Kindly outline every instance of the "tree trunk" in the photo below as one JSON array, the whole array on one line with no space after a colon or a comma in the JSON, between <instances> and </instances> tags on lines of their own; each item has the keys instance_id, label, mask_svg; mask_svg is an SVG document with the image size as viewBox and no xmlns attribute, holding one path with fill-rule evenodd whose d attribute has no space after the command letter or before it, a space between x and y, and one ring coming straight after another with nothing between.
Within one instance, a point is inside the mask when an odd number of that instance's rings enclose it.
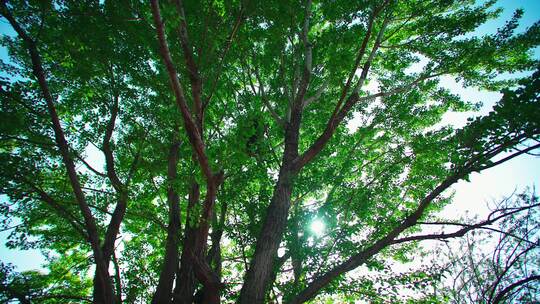
<instances>
[{"instance_id":1,"label":"tree trunk","mask_svg":"<svg viewBox=\"0 0 540 304\"><path fill-rule=\"evenodd\" d=\"M211 235L211 241L212 245L208 253L207 257L207 261L209 265L213 266L214 271L221 280L221 248L220 243L223 233L223 228L225 224L225 218L227 210L227 205L224 201L221 206L219 221L216 214L214 212L213 219L213 231Z\"/></svg>"},{"instance_id":2,"label":"tree trunk","mask_svg":"<svg viewBox=\"0 0 540 304\"><path fill-rule=\"evenodd\" d=\"M298 212L298 206L296 203L295 208L295 214L293 215L292 222L293 227L291 233L292 241L290 245L289 251L291 252L291 258L293 269L294 279L294 283L295 289L300 282L301 277L303 270L303 262L299 250L301 248L301 244L300 240L298 236L299 231Z\"/></svg>"},{"instance_id":3,"label":"tree trunk","mask_svg":"<svg viewBox=\"0 0 540 304\"><path fill-rule=\"evenodd\" d=\"M99 304L106 303L116 303L114 294L112 281L109 275L108 271L104 273L101 271L99 271L100 267L96 267L96 270L94 275L93 284L93 303ZM108 266L110 264L104 261L100 262ZM98 264L98 262L95 263Z\"/></svg>"},{"instance_id":4,"label":"tree trunk","mask_svg":"<svg viewBox=\"0 0 540 304\"><path fill-rule=\"evenodd\" d=\"M174 290L173 299L173 304L193 304L193 296L195 292L196 286L196 280L193 269L193 265L188 262L183 262L178 269L176 280L176 285Z\"/></svg>"},{"instance_id":5,"label":"tree trunk","mask_svg":"<svg viewBox=\"0 0 540 304\"><path fill-rule=\"evenodd\" d=\"M267 210L267 215L264 222L262 230L257 240L255 255L252 260L240 295L240 303L246 304L257 303L263 303L266 293L266 289L269 283L272 272L274 260L277 254L277 250L286 224L287 216L290 205L290 201L292 186L290 176L286 176L278 181L271 203Z\"/></svg>"},{"instance_id":6,"label":"tree trunk","mask_svg":"<svg viewBox=\"0 0 540 304\"><path fill-rule=\"evenodd\" d=\"M121 304L122 302L122 291L121 276L120 265L119 265L117 257L114 251L113 250L112 259L115 270L115 278L116 298L116 302L117 304Z\"/></svg>"},{"instance_id":7,"label":"tree trunk","mask_svg":"<svg viewBox=\"0 0 540 304\"><path fill-rule=\"evenodd\" d=\"M277 251L284 231L286 227L291 201L291 195L294 182L293 180L296 174L294 170L294 162L298 155L299 130L302 117L301 98L299 98L292 107L290 122L287 124L285 132L285 146L280 171L273 195L264 220L261 232L257 240L254 256L251 261L249 270L247 272L240 296L239 303L248 304L256 304L263 303L265 298L267 288L272 276L273 266L275 260L277 256Z\"/></svg>"},{"instance_id":8,"label":"tree trunk","mask_svg":"<svg viewBox=\"0 0 540 304\"><path fill-rule=\"evenodd\" d=\"M175 275L178 263L178 257L179 253L178 248L179 243L180 221L180 212L179 197L174 188L173 184L177 177L177 167L179 155L179 150L180 144L176 142L171 145L168 158L168 187L169 223L167 231L166 250L157 288L152 299L152 303L156 304L165 303L170 303L172 299L172 289Z\"/></svg>"},{"instance_id":9,"label":"tree trunk","mask_svg":"<svg viewBox=\"0 0 540 304\"><path fill-rule=\"evenodd\" d=\"M292 106L290 121L286 126L285 135L285 146L280 171L270 204L267 211L260 234L257 240L254 256L251 261L240 295L239 303L248 304L256 304L263 303L265 298L267 288L272 276L273 266L275 260L277 256L277 251L284 231L286 227L291 201L291 195L294 182L293 180L297 172L294 169L294 162L298 155L299 131L302 118L302 96L297 96L297 99Z\"/></svg>"},{"instance_id":10,"label":"tree trunk","mask_svg":"<svg viewBox=\"0 0 540 304\"><path fill-rule=\"evenodd\" d=\"M188 200L188 206L186 218L186 223L184 231L184 242L180 262L180 266L177 270L176 279L176 285L174 291L174 295L173 304L189 304L193 303L193 297L196 287L196 280L194 272L194 264L191 258L190 251L194 251L195 237L196 230L191 222L192 215L191 211L200 199L200 195L199 184L192 182Z\"/></svg>"}]
</instances>

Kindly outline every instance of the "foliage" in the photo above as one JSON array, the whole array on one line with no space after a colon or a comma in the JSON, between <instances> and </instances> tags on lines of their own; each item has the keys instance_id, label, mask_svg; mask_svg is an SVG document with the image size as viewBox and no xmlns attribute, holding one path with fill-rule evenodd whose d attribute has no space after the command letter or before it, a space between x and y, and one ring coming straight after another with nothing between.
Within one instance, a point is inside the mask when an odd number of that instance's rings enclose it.
<instances>
[{"instance_id":1,"label":"foliage","mask_svg":"<svg viewBox=\"0 0 540 304\"><path fill-rule=\"evenodd\" d=\"M49 267L49 273L45 274L38 271L27 271L20 273L16 272L13 265L0 263L0 300L4 303L11 303L14 299L21 303L41 303L45 304L64 303L87 303L91 301L88 295L92 287L91 281L86 276L86 256L81 261L80 256L76 253L69 257L62 257L50 262ZM81 264L84 265L81 270Z\"/></svg>"},{"instance_id":2,"label":"foliage","mask_svg":"<svg viewBox=\"0 0 540 304\"><path fill-rule=\"evenodd\" d=\"M388 260L407 262L419 249L414 241L447 236L422 234L419 221L427 220L452 201L447 189L463 178L539 148L540 72L532 51L540 42L540 23L517 33L521 9L496 33L480 35L474 30L500 14L493 1L347 1L162 1L36 1L16 0L0 3L1 21L9 23L17 35L5 35L1 41L9 53L9 61L3 62L0 84L0 191L8 200L1 203L2 230L17 222L8 239L8 247L37 249L61 256L61 266L80 281L72 281L55 276L52 262L49 274L31 274L48 282L40 287L48 292L49 277L72 287L97 303L189 303L193 301L254 303L277 302L303 303L327 296L354 301L375 294L371 276L358 279L366 284L353 293L342 290L352 277L347 273L362 266L383 274ZM444 75L458 79L463 85L502 91L502 97L489 115L474 119L461 129L441 125L445 112L474 110L475 106L444 87ZM382 275L383 284L414 284L427 270L402 276ZM315 217L325 223L325 233L319 237L308 229ZM524 72L531 77L506 79L501 74ZM30 274L5 274L8 283ZM94 274L93 291L88 291L86 277ZM24 292L30 296L36 289L30 285ZM79 257L90 257L90 262L80 264Z\"/></svg>"}]
</instances>

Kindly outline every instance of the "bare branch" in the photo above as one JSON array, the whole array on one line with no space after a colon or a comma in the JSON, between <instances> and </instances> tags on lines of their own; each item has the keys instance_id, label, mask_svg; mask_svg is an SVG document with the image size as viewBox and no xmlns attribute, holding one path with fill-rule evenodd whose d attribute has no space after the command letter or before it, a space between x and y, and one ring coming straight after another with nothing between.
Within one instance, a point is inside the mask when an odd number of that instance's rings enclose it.
<instances>
[{"instance_id":1,"label":"bare branch","mask_svg":"<svg viewBox=\"0 0 540 304\"><path fill-rule=\"evenodd\" d=\"M535 249L537 249L540 244L533 244L522 251L513 258L509 262L505 263L505 267L501 273L497 273L497 278L495 282L493 282L491 291L489 297L490 301L491 299L492 301L495 296L496 288L501 282L503 278L510 270L519 260L522 256L526 256L529 252ZM515 251L513 251L510 255L510 256L514 256ZM519 244L515 246L514 250L517 250ZM501 245L501 241L497 245L497 246ZM500 249L499 252L500 254Z\"/></svg>"},{"instance_id":2,"label":"bare branch","mask_svg":"<svg viewBox=\"0 0 540 304\"><path fill-rule=\"evenodd\" d=\"M528 277L518 281L508 286L498 293L493 302L495 304L501 303L505 296L514 289L519 287L532 281L540 281L540 275L532 275Z\"/></svg>"},{"instance_id":3,"label":"bare branch","mask_svg":"<svg viewBox=\"0 0 540 304\"><path fill-rule=\"evenodd\" d=\"M518 236L517 235L507 231L503 231L492 227L488 227L483 225L472 229L480 229L487 230L502 234L507 235L516 239L533 244L537 244L522 238ZM418 222L419 225L438 225L442 226L447 225L456 226L467 227L471 227L475 225L476 224L467 224L463 223L451 222L439 221L441 222ZM486 224L484 225L488 225L490 224Z\"/></svg>"},{"instance_id":4,"label":"bare branch","mask_svg":"<svg viewBox=\"0 0 540 304\"><path fill-rule=\"evenodd\" d=\"M495 217L490 216L485 220L481 222L474 224L445 223L442 224L448 224L462 226L463 228L451 233L430 234L422 235L418 235L406 237L394 240L391 244L398 244L412 241L431 240L436 239L440 240L454 238L464 236L466 233L475 229L487 229L494 230L493 228L485 227L498 221L515 213L537 207L540 207L540 204L533 204L535 205L525 206L518 208L509 212L503 213ZM509 234L499 230L495 230L500 233ZM425 224L439 224L437 223L422 223ZM499 211L499 210L492 212L492 214Z\"/></svg>"}]
</instances>

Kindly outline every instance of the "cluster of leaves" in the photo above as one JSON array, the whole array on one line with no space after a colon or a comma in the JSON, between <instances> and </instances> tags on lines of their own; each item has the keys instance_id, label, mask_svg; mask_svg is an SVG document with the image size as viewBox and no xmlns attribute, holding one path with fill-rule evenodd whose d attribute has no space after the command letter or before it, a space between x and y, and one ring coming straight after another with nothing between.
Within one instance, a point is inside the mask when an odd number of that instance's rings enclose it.
<instances>
[{"instance_id":1,"label":"cluster of leaves","mask_svg":"<svg viewBox=\"0 0 540 304\"><path fill-rule=\"evenodd\" d=\"M87 257L77 252L72 252L70 256L65 256L51 260L48 266L48 273L43 273L39 271L32 271L16 272L14 265L8 264L0 263L0 300L4 303L10 303L14 300L22 304L33 303L53 304L60 303L68 303L91 302L88 295L92 287L92 281L85 275L88 268Z\"/></svg>"}]
</instances>

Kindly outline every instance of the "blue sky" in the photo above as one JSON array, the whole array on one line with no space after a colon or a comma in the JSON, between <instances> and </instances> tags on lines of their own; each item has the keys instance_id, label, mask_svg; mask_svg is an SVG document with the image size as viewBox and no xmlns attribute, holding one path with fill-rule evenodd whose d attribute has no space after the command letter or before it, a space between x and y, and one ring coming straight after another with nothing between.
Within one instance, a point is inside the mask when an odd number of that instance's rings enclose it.
<instances>
[{"instance_id":1,"label":"blue sky","mask_svg":"<svg viewBox=\"0 0 540 304\"><path fill-rule=\"evenodd\" d=\"M487 210L485 206L486 201L495 200L512 193L516 189L520 190L527 186L540 185L540 158L526 155L485 171L481 174L473 174L470 182L460 182L453 188L456 192L455 203L444 211L445 216L459 216L465 214L466 209L470 213L476 213L485 214ZM540 19L540 0L500 0L497 5L505 9L501 17L484 25L479 28L478 33L493 33L497 27L503 25L505 21L509 19L517 8L525 8L525 13L519 30L523 30L534 22ZM0 232L0 261L14 263L20 271L39 268L45 261L43 257L38 251L32 250L28 251L12 250L7 249L4 244L9 232ZM491 107L499 98L500 94L493 92L479 91L472 88L463 89L456 83L448 80L445 86L451 87L455 93L459 93L464 99L474 101L482 101L484 105L480 113L487 113ZM13 31L5 19L0 19L0 34L13 35ZM447 116L448 121L459 123L465 120L470 113ZM4 48L0 48L0 59L7 60L7 53ZM535 54L538 58L540 53L537 48Z\"/></svg>"}]
</instances>

